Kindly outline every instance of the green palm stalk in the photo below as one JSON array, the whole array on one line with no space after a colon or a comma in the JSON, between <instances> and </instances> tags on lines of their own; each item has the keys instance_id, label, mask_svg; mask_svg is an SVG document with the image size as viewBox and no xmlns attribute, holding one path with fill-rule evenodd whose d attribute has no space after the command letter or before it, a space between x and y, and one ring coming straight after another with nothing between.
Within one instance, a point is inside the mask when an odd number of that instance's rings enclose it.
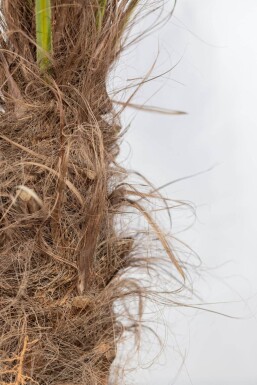
<instances>
[{"instance_id":1,"label":"green palm stalk","mask_svg":"<svg viewBox=\"0 0 257 385\"><path fill-rule=\"evenodd\" d=\"M37 61L42 71L48 70L50 63L49 57L52 51L52 40L51 17L51 0L36 0L35 4L36 22L36 32L37 54Z\"/></svg>"},{"instance_id":2,"label":"green palm stalk","mask_svg":"<svg viewBox=\"0 0 257 385\"><path fill-rule=\"evenodd\" d=\"M98 31L100 31L102 27L103 20L105 13L107 4L107 0L99 0L98 8L96 16L96 26Z\"/></svg>"}]
</instances>

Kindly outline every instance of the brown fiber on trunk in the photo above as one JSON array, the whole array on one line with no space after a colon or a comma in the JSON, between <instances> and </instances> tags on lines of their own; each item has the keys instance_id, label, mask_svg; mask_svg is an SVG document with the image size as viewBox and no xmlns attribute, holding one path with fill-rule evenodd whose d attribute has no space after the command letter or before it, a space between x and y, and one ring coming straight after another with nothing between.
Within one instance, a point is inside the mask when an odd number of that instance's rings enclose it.
<instances>
[{"instance_id":1,"label":"brown fiber on trunk","mask_svg":"<svg viewBox=\"0 0 257 385\"><path fill-rule=\"evenodd\" d=\"M42 74L36 62L34 1L14 0L2 0L0 70L2 112L0 119L0 372L0 383L16 385L106 385L119 340L125 328L114 310L114 302L130 296L141 298L152 295L136 280L124 276L129 267L154 268L155 262L145 257L137 257L134 239L119 228L115 222L118 215L125 215L125 208L134 208L143 215L159 239L170 259L171 270L184 274L171 249L169 243L149 213L145 214L141 204L133 202L145 198L126 182L127 172L116 163L121 135L119 118L106 91L106 79L123 46L121 38L133 4L126 1L108 1L101 29L96 27L97 2L93 0L52 0L53 51L49 72ZM140 322L135 321L130 329L136 330Z\"/></svg>"}]
</instances>

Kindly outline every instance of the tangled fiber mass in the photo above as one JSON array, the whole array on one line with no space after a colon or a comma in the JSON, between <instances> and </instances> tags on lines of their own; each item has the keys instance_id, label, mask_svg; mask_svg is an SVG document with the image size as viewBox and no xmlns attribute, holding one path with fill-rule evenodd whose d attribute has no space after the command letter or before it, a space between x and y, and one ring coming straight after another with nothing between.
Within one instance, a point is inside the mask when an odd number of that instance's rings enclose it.
<instances>
[{"instance_id":1,"label":"tangled fiber mass","mask_svg":"<svg viewBox=\"0 0 257 385\"><path fill-rule=\"evenodd\" d=\"M1 86L0 148L0 379L1 385L107 385L111 365L116 355L116 349L125 327L114 312L114 301L131 296L148 297L147 290L135 279L128 279L125 272L133 266L149 267L152 262L145 257L136 258L136 247L133 237L124 235L115 224L116 215L124 215L129 207L140 212L149 223L170 258L171 266L184 276L183 270L172 252L168 242L151 216L140 203L145 196L126 182L127 172L116 163L122 133L118 114L106 90L106 80L123 47L123 34L138 0L109 0L99 5L95 0L52 0L52 53L49 57L49 71L42 72L37 62L36 45L35 5L33 0L1 0L0 82ZM138 328L136 320L132 328Z\"/></svg>"}]
</instances>

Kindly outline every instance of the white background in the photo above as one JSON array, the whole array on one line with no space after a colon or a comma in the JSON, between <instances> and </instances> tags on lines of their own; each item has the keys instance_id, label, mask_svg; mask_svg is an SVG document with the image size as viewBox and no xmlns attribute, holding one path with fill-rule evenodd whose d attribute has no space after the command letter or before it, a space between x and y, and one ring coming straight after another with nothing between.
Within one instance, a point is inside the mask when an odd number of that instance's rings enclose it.
<instances>
[{"instance_id":1,"label":"white background","mask_svg":"<svg viewBox=\"0 0 257 385\"><path fill-rule=\"evenodd\" d=\"M122 148L121 159L125 159L126 165L141 172L158 186L168 182L216 166L212 170L196 177L174 184L164 190L165 195L175 199L183 199L194 203L197 208L197 218L192 227L180 233L180 238L189 244L200 256L206 271L201 273L201 279L195 278L195 289L205 302L220 302L206 307L239 318L231 319L202 311L175 311L171 309L164 314L171 330L167 338L167 347L150 369L138 369L135 374L128 376L127 383L141 385L191 385L257 385L257 323L256 319L257 301L257 255L256 251L257 229L256 223L257 203L257 0L178 0L174 16L161 30L155 32L124 55L116 72L116 81L145 75L158 55L158 60L152 75L158 75L176 64L172 71L161 78L147 84L132 101L136 103L145 103L162 107L187 111L187 116L170 116L127 110L124 114L124 122L131 125ZM182 229L193 223L191 217L182 213L177 220L177 227ZM179 373L177 372L184 356L184 363Z\"/></svg>"}]
</instances>

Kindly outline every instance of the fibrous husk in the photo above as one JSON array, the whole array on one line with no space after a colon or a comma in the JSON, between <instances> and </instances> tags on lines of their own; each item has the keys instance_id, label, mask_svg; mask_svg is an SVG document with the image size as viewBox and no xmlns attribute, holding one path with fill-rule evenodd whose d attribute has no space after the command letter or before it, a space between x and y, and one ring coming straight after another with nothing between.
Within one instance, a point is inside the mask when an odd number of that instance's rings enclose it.
<instances>
[{"instance_id":1,"label":"fibrous husk","mask_svg":"<svg viewBox=\"0 0 257 385\"><path fill-rule=\"evenodd\" d=\"M134 198L137 193L124 182L128 173L116 164L121 134L119 118L106 91L106 79L122 48L122 34L134 3L108 0L101 27L96 22L98 4L93 0L52 0L53 53L50 58L51 64L48 73L42 73L36 61L34 1L2 0L0 70L2 112L0 119L0 372L0 383L12 385L38 384L43 385L102 385L107 383L109 373L123 329L114 311L113 302L129 295L147 297L147 293L136 280L132 284L123 274L131 266L152 264L145 258L135 259L135 240L116 227L115 218L129 207L141 212L159 237L164 248L171 258L171 263L183 275L183 271L171 251L168 243L157 225Z\"/></svg>"}]
</instances>

